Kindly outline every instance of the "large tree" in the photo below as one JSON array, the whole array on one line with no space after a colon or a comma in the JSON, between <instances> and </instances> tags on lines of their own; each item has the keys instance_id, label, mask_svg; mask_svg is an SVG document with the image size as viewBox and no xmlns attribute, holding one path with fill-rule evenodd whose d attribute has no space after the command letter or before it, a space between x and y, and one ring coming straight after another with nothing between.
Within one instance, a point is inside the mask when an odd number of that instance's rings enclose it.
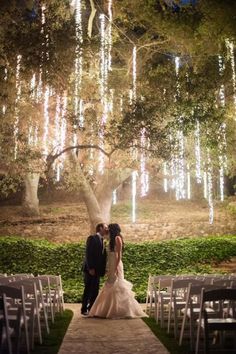
<instances>
[{"instance_id":1,"label":"large tree","mask_svg":"<svg viewBox=\"0 0 236 354\"><path fill-rule=\"evenodd\" d=\"M39 176L49 179L58 164L65 166L61 176L67 184L81 191L87 207L92 227L99 220L109 221L112 196L112 192L139 167L140 154L148 154L147 168L151 170L169 157L173 148L169 143L169 136L179 130L181 117L181 128L186 136L190 136L186 154L191 152L191 137L197 119L201 122L203 131L207 131L206 144L216 150L217 138L212 132L218 131L223 121L227 121L228 131L232 131L232 101L233 91L230 64L226 59L225 40L235 38L232 15L235 5L232 1L223 2L203 1L194 2L195 6L179 7L171 1L135 1L124 0L114 3L112 33L112 71L108 72L107 85L107 102L106 123L102 122L104 113L104 104L101 92L101 41L100 14L105 13L109 17L108 3L102 2L84 1L82 11L83 22L81 28L76 27L74 8L68 2L52 0L38 3L45 6L44 13L37 2L22 1L21 6L13 1L3 1L1 11L4 15L1 19L0 46L2 50L1 63L1 104L7 108L1 119L1 170L11 174L21 174L25 182L26 192L24 201L25 211L38 213L37 191ZM55 118L59 96L62 109L65 90L67 97L66 115L67 135L64 145L59 147L55 138ZM75 65L77 52L84 61L79 98L83 102L83 124L79 124L79 116L75 114L75 84L76 80ZM137 98L129 100L129 91L134 88L132 58L134 45L137 52ZM36 99L30 83L34 74L41 75L43 95ZM52 91L48 100L47 155L43 148L45 133L45 91L49 86ZM22 55L20 76L22 94L17 102L16 68L18 55ZM221 109L217 98L220 85L224 85L227 95L227 107ZM16 116L16 106L18 111L18 153L16 158L14 153ZM219 53L225 58L226 68L223 75L219 77L218 60ZM29 129L38 128L38 143L29 143ZM177 79L175 67L175 57L180 57L181 65ZM83 32L83 42L76 37L76 29ZM141 144L141 136L144 131L146 144ZM111 25L106 20L106 33ZM45 14L45 25L40 21ZM180 92L177 98L177 88Z\"/></svg>"}]
</instances>

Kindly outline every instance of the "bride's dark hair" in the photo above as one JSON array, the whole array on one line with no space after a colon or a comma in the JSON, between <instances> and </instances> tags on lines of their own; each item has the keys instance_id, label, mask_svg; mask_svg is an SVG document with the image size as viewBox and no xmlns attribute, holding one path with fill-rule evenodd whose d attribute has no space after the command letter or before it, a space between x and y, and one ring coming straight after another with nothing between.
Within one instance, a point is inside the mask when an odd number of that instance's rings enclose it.
<instances>
[{"instance_id":1,"label":"bride's dark hair","mask_svg":"<svg viewBox=\"0 0 236 354\"><path fill-rule=\"evenodd\" d=\"M121 234L121 229L119 225L120 224L114 223L113 224L109 224L108 228L109 230L110 240L109 244L111 252L112 251L114 251L115 247L115 240L116 236L120 236L122 239L122 249L124 248L124 244L122 235Z\"/></svg>"}]
</instances>

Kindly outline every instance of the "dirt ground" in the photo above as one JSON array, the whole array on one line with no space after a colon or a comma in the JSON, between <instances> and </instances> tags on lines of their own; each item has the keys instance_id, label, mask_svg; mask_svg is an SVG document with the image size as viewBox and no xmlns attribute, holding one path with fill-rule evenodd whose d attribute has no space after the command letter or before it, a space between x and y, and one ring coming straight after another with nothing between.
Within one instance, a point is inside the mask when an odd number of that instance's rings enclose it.
<instances>
[{"instance_id":1,"label":"dirt ground","mask_svg":"<svg viewBox=\"0 0 236 354\"><path fill-rule=\"evenodd\" d=\"M224 203L217 203L215 207L215 217L213 226L209 226L209 213L206 201L197 202L189 201L184 201L178 202L165 199L162 200L146 199L139 200L137 204L137 221L134 226L131 221L131 205L126 202L121 202L112 207L112 221L120 223L122 228L126 231L126 239L133 241L132 234L135 231L139 236L136 241L142 241L142 229L147 230L148 235L145 236L146 241L150 235L150 239L158 239L155 235L155 230L159 230L159 234L165 229L170 230L165 233L167 239L172 234L176 236L187 236L191 235L191 229L196 236L199 229L199 234L236 234L236 215L233 211L236 204L236 198L232 198ZM90 233L90 229L88 217L85 205L82 203L55 203L40 206L40 217L32 218L21 216L21 206L0 206L0 236L19 236L28 237L32 239L41 238L56 242L76 242L84 239Z\"/></svg>"}]
</instances>

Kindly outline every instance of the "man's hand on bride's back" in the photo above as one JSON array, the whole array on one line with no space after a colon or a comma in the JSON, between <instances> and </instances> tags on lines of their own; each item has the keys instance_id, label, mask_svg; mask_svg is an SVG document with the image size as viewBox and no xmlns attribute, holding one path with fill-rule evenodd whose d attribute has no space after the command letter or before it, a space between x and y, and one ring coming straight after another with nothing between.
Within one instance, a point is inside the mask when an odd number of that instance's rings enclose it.
<instances>
[{"instance_id":1,"label":"man's hand on bride's back","mask_svg":"<svg viewBox=\"0 0 236 354\"><path fill-rule=\"evenodd\" d=\"M92 276L96 275L95 274L95 269L89 269L89 274Z\"/></svg>"}]
</instances>

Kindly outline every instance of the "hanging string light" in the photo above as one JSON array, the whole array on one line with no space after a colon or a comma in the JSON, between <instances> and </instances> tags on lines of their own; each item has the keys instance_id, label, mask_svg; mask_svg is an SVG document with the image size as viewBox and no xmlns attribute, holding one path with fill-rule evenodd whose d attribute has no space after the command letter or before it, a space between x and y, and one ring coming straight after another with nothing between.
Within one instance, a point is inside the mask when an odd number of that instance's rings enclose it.
<instances>
[{"instance_id":1,"label":"hanging string light","mask_svg":"<svg viewBox=\"0 0 236 354\"><path fill-rule=\"evenodd\" d=\"M77 130L78 126L83 127L84 123L83 108L83 102L81 98L81 90L83 70L83 38L82 15L82 0L74 0L75 14L75 24L76 22L75 31L76 38L75 61L75 77L74 100L74 107L75 119L74 126L73 145L77 145L78 142L77 137Z\"/></svg>"},{"instance_id":2,"label":"hanging string light","mask_svg":"<svg viewBox=\"0 0 236 354\"><path fill-rule=\"evenodd\" d=\"M196 121L196 127L194 132L195 140L195 152L196 170L196 180L199 185L202 181L201 166L201 149L200 132L200 124L198 118Z\"/></svg>"},{"instance_id":3,"label":"hanging string light","mask_svg":"<svg viewBox=\"0 0 236 354\"><path fill-rule=\"evenodd\" d=\"M148 174L146 170L146 158L144 150L146 146L146 129L144 128L142 128L141 132L141 136L140 140L141 144L141 148L140 165L140 175L141 193L141 197L143 197L147 195L148 189L148 178L147 176Z\"/></svg>"},{"instance_id":4,"label":"hanging string light","mask_svg":"<svg viewBox=\"0 0 236 354\"><path fill-rule=\"evenodd\" d=\"M60 129L60 137L59 150L61 151L63 150L65 146L66 136L66 131L67 123L66 119L67 103L67 94L65 91L63 97L61 114ZM59 159L57 166L57 179L58 183L60 181L61 171L63 170L64 166L65 155L63 154L62 154Z\"/></svg>"},{"instance_id":5,"label":"hanging string light","mask_svg":"<svg viewBox=\"0 0 236 354\"><path fill-rule=\"evenodd\" d=\"M132 76L133 80L132 95L132 99L135 103L136 99L137 93L137 50L136 46L133 47L132 64Z\"/></svg>"},{"instance_id":6,"label":"hanging string light","mask_svg":"<svg viewBox=\"0 0 236 354\"><path fill-rule=\"evenodd\" d=\"M232 40L226 39L226 45L228 53L230 59L232 74L232 79L233 91L233 95L235 110L235 120L236 118L236 71L235 66L234 49L234 44Z\"/></svg>"},{"instance_id":7,"label":"hanging string light","mask_svg":"<svg viewBox=\"0 0 236 354\"><path fill-rule=\"evenodd\" d=\"M15 109L14 129L14 156L15 160L17 158L18 150L18 144L19 124L19 104L21 97L21 85L20 76L21 64L22 56L20 55L17 56L16 73L16 81L15 86L16 90Z\"/></svg>"},{"instance_id":8,"label":"hanging string light","mask_svg":"<svg viewBox=\"0 0 236 354\"><path fill-rule=\"evenodd\" d=\"M227 146L226 139L226 124L223 122L220 126L218 134L219 157L219 173L220 195L220 200L224 202L224 179L225 171L227 168L227 161L226 150ZM219 98L221 106L222 107L226 106L225 105L225 88L223 84L221 84L219 91ZM225 67L222 56L218 56L219 69L219 73L220 77L222 77L224 73Z\"/></svg>"},{"instance_id":9,"label":"hanging string light","mask_svg":"<svg viewBox=\"0 0 236 354\"><path fill-rule=\"evenodd\" d=\"M212 173L213 173L211 157L210 158L209 148L207 151L207 193L209 209L209 223L212 224L214 220L214 214L213 197L213 182Z\"/></svg>"},{"instance_id":10,"label":"hanging string light","mask_svg":"<svg viewBox=\"0 0 236 354\"><path fill-rule=\"evenodd\" d=\"M108 13L109 19L108 36L108 70L111 71L112 69L112 58L111 54L112 46L112 19L113 21L112 12L112 0L109 0L108 5Z\"/></svg>"},{"instance_id":11,"label":"hanging string light","mask_svg":"<svg viewBox=\"0 0 236 354\"><path fill-rule=\"evenodd\" d=\"M43 139L43 153L45 158L45 160L48 154L48 142L49 124L49 92L50 90L48 85L47 85L44 92L44 105L43 103L44 111L44 120Z\"/></svg>"},{"instance_id":12,"label":"hanging string light","mask_svg":"<svg viewBox=\"0 0 236 354\"><path fill-rule=\"evenodd\" d=\"M164 176L163 183L164 191L167 192L168 192L168 181L167 177L168 175L167 166L167 162L164 162L163 165L163 172Z\"/></svg>"},{"instance_id":13,"label":"hanging string light","mask_svg":"<svg viewBox=\"0 0 236 354\"><path fill-rule=\"evenodd\" d=\"M54 148L56 153L59 152L60 136L60 128L61 110L61 96L59 95L57 95L56 100L56 107L54 123L54 139L53 146Z\"/></svg>"},{"instance_id":14,"label":"hanging string light","mask_svg":"<svg viewBox=\"0 0 236 354\"><path fill-rule=\"evenodd\" d=\"M40 31L42 39L42 47L40 65L39 70L39 74L37 90L37 101L41 100L41 99L43 96L43 77L42 79L43 73L43 67L45 59L45 55L47 59L49 56L49 54L46 54L46 43L49 44L48 40L47 40L45 35L45 31L46 15L45 17L46 6L43 4L42 3L41 10L41 31Z\"/></svg>"},{"instance_id":15,"label":"hanging string light","mask_svg":"<svg viewBox=\"0 0 236 354\"><path fill-rule=\"evenodd\" d=\"M117 204L117 190L115 189L112 194L112 204L115 205Z\"/></svg>"},{"instance_id":16,"label":"hanging string light","mask_svg":"<svg viewBox=\"0 0 236 354\"><path fill-rule=\"evenodd\" d=\"M133 47L132 56L132 90L129 91L130 97L130 102L131 104L135 102L137 96L136 92L137 88L136 83L137 85L137 53L136 46ZM137 171L133 171L132 174L131 180L132 186L132 222L135 223L136 221L136 204L137 184ZM133 148L131 152L131 153L133 160L137 160L137 149ZM141 133L141 140L142 138L142 131Z\"/></svg>"},{"instance_id":17,"label":"hanging string light","mask_svg":"<svg viewBox=\"0 0 236 354\"><path fill-rule=\"evenodd\" d=\"M176 198L177 200L186 198L185 181L185 162L184 155L185 151L184 142L184 136L182 128L183 122L183 118L180 116L178 119L179 130L178 130L176 135L177 153L175 160L176 170ZM175 57L175 69L177 81L176 90L176 101L180 96L180 86L179 77L180 59L179 57Z\"/></svg>"},{"instance_id":18,"label":"hanging string light","mask_svg":"<svg viewBox=\"0 0 236 354\"><path fill-rule=\"evenodd\" d=\"M100 17L100 71L100 93L102 109L102 115L99 136L99 142L101 147L104 148L104 135L106 123L107 123L109 107L108 100L108 83L109 61L109 50L108 52L109 44L108 46L109 40L109 31L107 36L106 29L106 18L104 14L101 14ZM99 173L104 174L105 161L104 154L101 152L99 152L99 162L98 169Z\"/></svg>"},{"instance_id":19,"label":"hanging string light","mask_svg":"<svg viewBox=\"0 0 236 354\"><path fill-rule=\"evenodd\" d=\"M226 137L226 124L224 123L223 122L220 126L218 134L219 146L219 164L220 168L219 168L220 188L220 200L223 201L224 201L224 178L225 172L227 168L227 161L226 150L227 146Z\"/></svg>"}]
</instances>

